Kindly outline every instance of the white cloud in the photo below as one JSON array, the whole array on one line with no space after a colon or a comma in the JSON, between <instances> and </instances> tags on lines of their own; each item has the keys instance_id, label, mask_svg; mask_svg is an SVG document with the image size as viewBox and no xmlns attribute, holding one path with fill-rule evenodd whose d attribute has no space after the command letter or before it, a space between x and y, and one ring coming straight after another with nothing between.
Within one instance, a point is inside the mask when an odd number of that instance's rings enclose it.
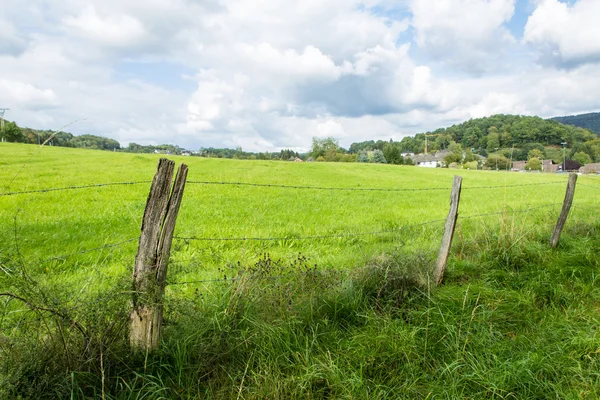
<instances>
[{"instance_id":1,"label":"white cloud","mask_svg":"<svg viewBox=\"0 0 600 400\"><path fill-rule=\"evenodd\" d=\"M502 57L507 52L507 46L514 42L514 38L503 25L513 17L515 0L410 0L410 7L413 14L412 23L416 33L416 42L425 52L447 64L453 65L468 71L481 72L494 67L496 61Z\"/></svg>"},{"instance_id":2,"label":"white cloud","mask_svg":"<svg viewBox=\"0 0 600 400\"><path fill-rule=\"evenodd\" d=\"M0 79L0 91L4 92L6 97L10 103L15 104L20 107L24 106L32 110L51 107L58 105L57 99L55 93L50 89L42 89L30 84L16 81L11 81L3 79Z\"/></svg>"},{"instance_id":3,"label":"white cloud","mask_svg":"<svg viewBox=\"0 0 600 400\"><path fill-rule=\"evenodd\" d=\"M5 48L0 43L0 106L11 108L9 118L28 126L55 129L74 120L88 118L68 128L75 133L94 133L116 138L122 142L176 143L189 148L242 146L246 150L308 149L312 136L336 136L346 148L354 141L395 138L498 112L513 112L548 116L600 109L600 80L591 64L561 70L535 65L513 53L527 48L516 43L505 27L514 12L514 0L404 0L309 0L289 3L276 0L147 0L141 6L138 0L56 0L49 8L47 0L9 1L11 6L0 10L0 21L11 21L11 25L0 23L0 32ZM579 55L596 43L578 43L581 49L563 44L545 28L531 31L528 41L537 46L554 41ZM565 7L569 19L581 12L579 6L594 7L589 0L582 0L573 7ZM539 14L534 14L527 26L538 24ZM554 1L541 0L537 12Z\"/></svg>"},{"instance_id":4,"label":"white cloud","mask_svg":"<svg viewBox=\"0 0 600 400\"><path fill-rule=\"evenodd\" d=\"M596 0L579 0L570 6L556 0L543 0L538 3L536 8L530 17L525 28L524 41L536 47L544 58L557 64L571 66L588 62L595 62L600 61L600 25L597 20L600 15L600 2Z\"/></svg>"},{"instance_id":5,"label":"white cloud","mask_svg":"<svg viewBox=\"0 0 600 400\"><path fill-rule=\"evenodd\" d=\"M146 35L145 29L141 22L137 19L127 14L105 15L100 15L94 6L88 5L76 16L68 16L64 18L63 22L66 27L72 30L72 35L81 35L97 43L112 47L130 46L135 44Z\"/></svg>"},{"instance_id":6,"label":"white cloud","mask_svg":"<svg viewBox=\"0 0 600 400\"><path fill-rule=\"evenodd\" d=\"M15 28L10 22L4 19L0 18L0 54L18 55L20 53L26 48L26 43L23 39L19 37Z\"/></svg>"}]
</instances>

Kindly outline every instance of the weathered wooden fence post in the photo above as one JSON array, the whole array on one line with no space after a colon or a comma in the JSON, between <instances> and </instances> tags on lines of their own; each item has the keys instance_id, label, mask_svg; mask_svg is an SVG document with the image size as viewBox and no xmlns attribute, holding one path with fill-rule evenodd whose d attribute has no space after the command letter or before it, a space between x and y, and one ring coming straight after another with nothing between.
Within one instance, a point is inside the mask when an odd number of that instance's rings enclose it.
<instances>
[{"instance_id":1,"label":"weathered wooden fence post","mask_svg":"<svg viewBox=\"0 0 600 400\"><path fill-rule=\"evenodd\" d=\"M434 280L436 285L440 285L443 280L455 228L458 212L461 191L462 177L456 175L454 178L450 200L450 208L444 230L442 242L437 259L434 272Z\"/></svg>"},{"instance_id":2,"label":"weathered wooden fence post","mask_svg":"<svg viewBox=\"0 0 600 400\"><path fill-rule=\"evenodd\" d=\"M136 256L133 274L133 288L132 309L130 314L129 335L130 344L134 349L151 350L157 348L160 339L163 313L163 303L165 284L172 240L177 216L183 195L188 169L186 164L180 164L173 186L172 181L175 162L165 159L160 159L152 184L148 198L142 223L138 251Z\"/></svg>"},{"instance_id":3,"label":"weathered wooden fence post","mask_svg":"<svg viewBox=\"0 0 600 400\"><path fill-rule=\"evenodd\" d=\"M555 248L558 244L560 236L565 224L573 201L577 178L577 173L570 173L568 182L564 201L562 209L550 241L551 248Z\"/></svg>"}]
</instances>

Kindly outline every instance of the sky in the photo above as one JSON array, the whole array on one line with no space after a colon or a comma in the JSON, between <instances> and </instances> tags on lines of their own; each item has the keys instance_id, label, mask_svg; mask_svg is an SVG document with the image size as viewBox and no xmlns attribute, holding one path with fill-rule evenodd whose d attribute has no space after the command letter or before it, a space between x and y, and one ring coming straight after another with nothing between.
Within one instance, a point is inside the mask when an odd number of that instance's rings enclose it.
<instances>
[{"instance_id":1,"label":"sky","mask_svg":"<svg viewBox=\"0 0 600 400\"><path fill-rule=\"evenodd\" d=\"M114 138L125 146L130 142L142 144L176 144L191 150L203 147L240 147L246 151L308 150L314 137L334 136L344 148L357 141L395 139L498 113L550 117L600 111L600 0L226 0L2 0L0 7L0 108L10 108L5 117L24 127L56 130L70 123L66 130L75 134L94 134Z\"/></svg>"}]
</instances>

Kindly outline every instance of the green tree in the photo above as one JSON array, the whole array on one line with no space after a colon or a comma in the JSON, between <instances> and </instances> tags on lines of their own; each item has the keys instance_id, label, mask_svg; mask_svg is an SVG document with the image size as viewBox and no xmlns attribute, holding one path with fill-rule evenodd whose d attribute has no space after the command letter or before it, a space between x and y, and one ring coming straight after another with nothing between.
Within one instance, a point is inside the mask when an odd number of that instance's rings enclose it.
<instances>
[{"instance_id":1,"label":"green tree","mask_svg":"<svg viewBox=\"0 0 600 400\"><path fill-rule=\"evenodd\" d=\"M487 159L485 165L485 167L489 168L496 171L496 167L499 170L504 170L509 169L510 165L511 164L509 159L503 155L490 155Z\"/></svg>"},{"instance_id":2,"label":"green tree","mask_svg":"<svg viewBox=\"0 0 600 400\"><path fill-rule=\"evenodd\" d=\"M326 153L330 152L336 153L339 147L338 140L332 137L321 138L313 137L311 150L309 154L315 159L317 159L320 157L325 157Z\"/></svg>"},{"instance_id":3,"label":"green tree","mask_svg":"<svg viewBox=\"0 0 600 400\"><path fill-rule=\"evenodd\" d=\"M476 170L478 166L478 165L477 161L473 161L469 162L465 162L463 165L464 170L465 169L472 170Z\"/></svg>"},{"instance_id":4,"label":"green tree","mask_svg":"<svg viewBox=\"0 0 600 400\"><path fill-rule=\"evenodd\" d=\"M402 158L399 148L396 145L388 143L384 146L383 153L383 154L388 163L393 164L402 164L403 160L403 156Z\"/></svg>"},{"instance_id":5,"label":"green tree","mask_svg":"<svg viewBox=\"0 0 600 400\"><path fill-rule=\"evenodd\" d=\"M5 121L4 124L4 129L0 133L5 141L12 142L25 142L25 137L20 129L15 122Z\"/></svg>"},{"instance_id":6,"label":"green tree","mask_svg":"<svg viewBox=\"0 0 600 400\"><path fill-rule=\"evenodd\" d=\"M542 168L542 164L539 158L535 157L533 157L529 159L530 160L526 163L525 168L527 170L541 170Z\"/></svg>"},{"instance_id":7,"label":"green tree","mask_svg":"<svg viewBox=\"0 0 600 400\"><path fill-rule=\"evenodd\" d=\"M383 163L383 164L387 163L387 161L382 151L378 149L377 149L373 151L373 153L371 161L374 163Z\"/></svg>"},{"instance_id":8,"label":"green tree","mask_svg":"<svg viewBox=\"0 0 600 400\"><path fill-rule=\"evenodd\" d=\"M586 153L584 152L578 152L574 154L573 159L575 161L576 161L583 166L583 165L591 163L592 161L591 157Z\"/></svg>"},{"instance_id":9,"label":"green tree","mask_svg":"<svg viewBox=\"0 0 600 400\"><path fill-rule=\"evenodd\" d=\"M490 153L495 152L500 146L500 135L496 126L493 126L488 129L487 144L486 148L489 154Z\"/></svg>"},{"instance_id":10,"label":"green tree","mask_svg":"<svg viewBox=\"0 0 600 400\"><path fill-rule=\"evenodd\" d=\"M444 135L439 135L435 140L435 144L437 149L443 150L448 148L449 145L452 140L452 136L447 134L442 134Z\"/></svg>"},{"instance_id":11,"label":"green tree","mask_svg":"<svg viewBox=\"0 0 600 400\"><path fill-rule=\"evenodd\" d=\"M367 151L363 150L361 150L358 154L356 161L360 163L368 163L369 161L369 157Z\"/></svg>"},{"instance_id":12,"label":"green tree","mask_svg":"<svg viewBox=\"0 0 600 400\"><path fill-rule=\"evenodd\" d=\"M544 155L543 151L540 150L536 148L531 150L528 153L528 160L529 160L533 158L541 159L545 156Z\"/></svg>"},{"instance_id":13,"label":"green tree","mask_svg":"<svg viewBox=\"0 0 600 400\"><path fill-rule=\"evenodd\" d=\"M458 164L462 163L462 155L459 153L454 152L449 154L444 157L444 162L446 166L448 166L453 163Z\"/></svg>"}]
</instances>

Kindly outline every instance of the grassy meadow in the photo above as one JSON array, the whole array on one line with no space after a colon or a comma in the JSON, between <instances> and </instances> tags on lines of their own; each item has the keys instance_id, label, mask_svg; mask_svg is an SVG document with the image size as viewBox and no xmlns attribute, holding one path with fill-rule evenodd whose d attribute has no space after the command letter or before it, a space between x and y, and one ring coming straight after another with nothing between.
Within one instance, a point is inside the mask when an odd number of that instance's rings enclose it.
<instances>
[{"instance_id":1,"label":"grassy meadow","mask_svg":"<svg viewBox=\"0 0 600 400\"><path fill-rule=\"evenodd\" d=\"M573 207L558 249L550 250L547 244L564 200L567 175L455 170L352 163L301 163L169 157L189 165L188 181L177 224L169 269L163 346L153 355L132 354L127 347L126 328L131 273L146 199L159 156L0 143L0 292L15 294L29 302L0 296L0 398L116 398L121 399L196 398L600 398L600 358L598 254L600 249L598 207L600 177L580 175ZM444 285L432 288L428 280L441 239L453 175L463 176L459 219ZM133 184L31 193L18 192L120 182ZM343 190L212 184L199 182L263 184L362 190ZM272 240L201 240L196 239L267 238ZM75 322L86 329L82 339L75 328Z\"/></svg>"}]
</instances>

